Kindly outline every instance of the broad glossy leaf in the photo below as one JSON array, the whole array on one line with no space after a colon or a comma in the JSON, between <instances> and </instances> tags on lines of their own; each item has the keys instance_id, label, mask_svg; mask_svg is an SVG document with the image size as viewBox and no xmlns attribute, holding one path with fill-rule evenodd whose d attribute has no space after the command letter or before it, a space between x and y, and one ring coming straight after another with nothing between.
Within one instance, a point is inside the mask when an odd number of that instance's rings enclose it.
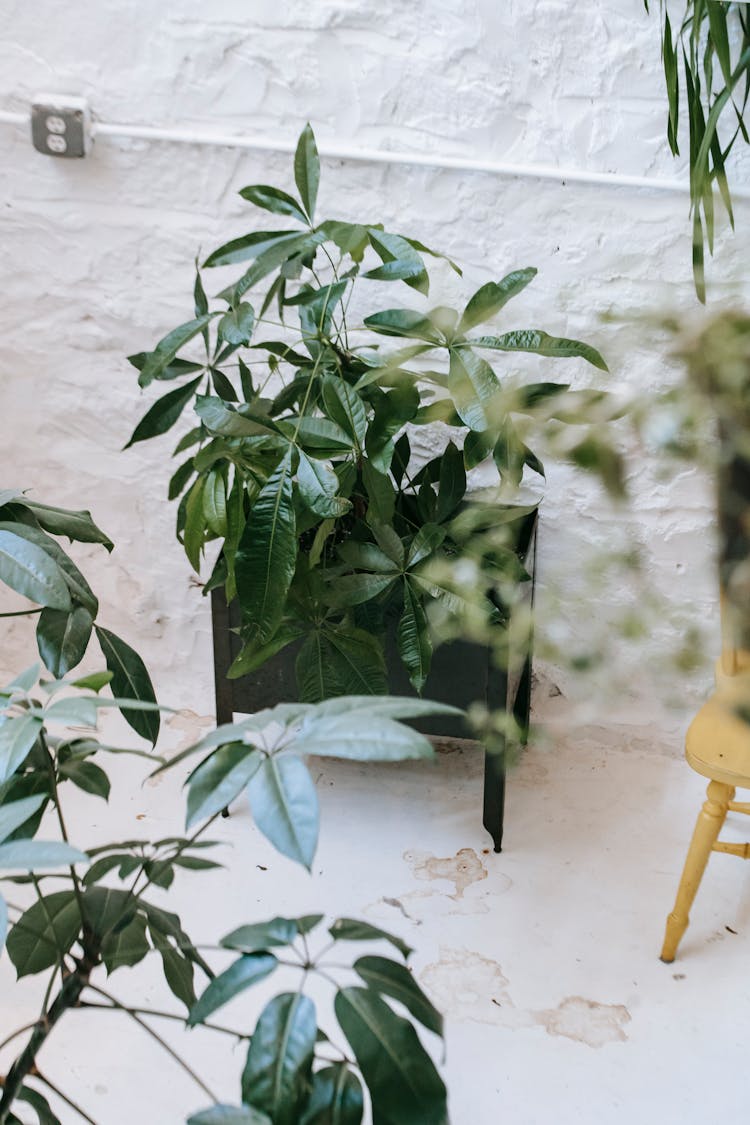
<instances>
[{"instance_id":1,"label":"broad glossy leaf","mask_svg":"<svg viewBox=\"0 0 750 1125\"><path fill-rule=\"evenodd\" d=\"M364 1100L361 1082L355 1073L343 1062L317 1070L313 1076L311 1096L300 1125L361 1125L364 1112Z\"/></svg>"},{"instance_id":2,"label":"broad glossy leaf","mask_svg":"<svg viewBox=\"0 0 750 1125\"><path fill-rule=\"evenodd\" d=\"M446 529L435 524L425 524L415 535L408 550L406 564L407 568L413 568L436 551L442 544L446 536Z\"/></svg>"},{"instance_id":3,"label":"broad glossy leaf","mask_svg":"<svg viewBox=\"0 0 750 1125\"><path fill-rule=\"evenodd\" d=\"M239 191L241 197L259 207L270 212L291 217L306 225L308 220L297 201L293 197L281 190L272 186L260 184L261 185L249 185Z\"/></svg>"},{"instance_id":4,"label":"broad glossy leaf","mask_svg":"<svg viewBox=\"0 0 750 1125\"><path fill-rule=\"evenodd\" d=\"M227 678L232 679L240 678L261 667L272 657L303 635L303 627L299 625L282 623L272 638L267 644L259 645L251 642L244 646L233 662L227 674Z\"/></svg>"},{"instance_id":5,"label":"broad glossy leaf","mask_svg":"<svg viewBox=\"0 0 750 1125\"><path fill-rule=\"evenodd\" d=\"M367 428L367 420L364 402L358 393L342 378L332 375L326 375L322 381L323 400L329 417L341 427L355 443L358 449L363 449Z\"/></svg>"},{"instance_id":6,"label":"broad glossy leaf","mask_svg":"<svg viewBox=\"0 0 750 1125\"><path fill-rule=\"evenodd\" d=\"M19 497L17 501L31 512L41 528L51 534L64 536L74 541L104 545L109 552L113 549L114 544L95 524L89 510L70 510L38 503L25 497Z\"/></svg>"},{"instance_id":7,"label":"broad glossy leaf","mask_svg":"<svg viewBox=\"0 0 750 1125\"><path fill-rule=\"evenodd\" d=\"M551 336L540 330L527 329L510 332L500 336L484 336L473 339L468 342L472 347L485 348L495 350L528 352L548 357L565 358L582 358L601 370L608 371L607 364L596 349L591 346L576 340ZM466 349L461 348L462 355Z\"/></svg>"},{"instance_id":8,"label":"broad glossy leaf","mask_svg":"<svg viewBox=\"0 0 750 1125\"><path fill-rule=\"evenodd\" d=\"M514 271L507 275L499 282L490 282L481 287L470 299L462 316L458 329L462 333L489 319L502 309L509 300L523 290L537 274L536 268L527 268Z\"/></svg>"},{"instance_id":9,"label":"broad glossy leaf","mask_svg":"<svg viewBox=\"0 0 750 1125\"><path fill-rule=\"evenodd\" d=\"M363 941L385 940L399 950L406 960L414 950L403 939L368 923L360 920L343 917L336 920L330 928L329 933L334 940Z\"/></svg>"},{"instance_id":10,"label":"broad glossy leaf","mask_svg":"<svg viewBox=\"0 0 750 1125\"><path fill-rule=\"evenodd\" d=\"M353 987L338 991L335 1000L336 1016L352 1048L371 1095L374 1120L394 1125L447 1125L447 1096L445 1086L429 1056L422 1046L411 1023L394 1013L380 997L370 990Z\"/></svg>"},{"instance_id":11,"label":"broad glossy leaf","mask_svg":"<svg viewBox=\"0 0 750 1125\"><path fill-rule=\"evenodd\" d=\"M338 495L340 484L337 476L329 462L309 457L303 450L299 450L299 464L297 474L297 480L300 494L305 503L315 514L325 518L338 517L350 509L351 503L346 499Z\"/></svg>"},{"instance_id":12,"label":"broad glossy leaf","mask_svg":"<svg viewBox=\"0 0 750 1125\"><path fill-rule=\"evenodd\" d=\"M242 1078L242 1092L243 1100L268 1113L275 1125L299 1125L299 1111L311 1072L317 1028L315 1005L306 995L286 993L273 998L263 1010L254 1030Z\"/></svg>"},{"instance_id":13,"label":"broad glossy leaf","mask_svg":"<svg viewBox=\"0 0 750 1125\"><path fill-rule=\"evenodd\" d=\"M344 625L313 631L300 650L296 663L296 675L301 698L308 703L316 702L333 695L357 695L385 693L387 689L387 677L381 642L368 631Z\"/></svg>"},{"instance_id":14,"label":"broad glossy leaf","mask_svg":"<svg viewBox=\"0 0 750 1125\"><path fill-rule=\"evenodd\" d=\"M415 718L431 714L462 715L462 710L449 705L416 698L412 696L366 695L348 695L326 700L310 708L302 719L300 730L303 735L309 724L325 717L345 715L353 715L358 712L362 712L362 718L386 717L393 719Z\"/></svg>"},{"instance_id":15,"label":"broad glossy leaf","mask_svg":"<svg viewBox=\"0 0 750 1125\"><path fill-rule=\"evenodd\" d=\"M429 278L422 258L409 241L398 235L369 227L368 232L371 245L380 258L383 264L362 274L363 277L378 280L403 280L411 287L424 294L429 292Z\"/></svg>"},{"instance_id":16,"label":"broad glossy leaf","mask_svg":"<svg viewBox=\"0 0 750 1125\"><path fill-rule=\"evenodd\" d=\"M347 254L357 263L361 262L369 242L367 228L361 225L335 220L327 220L317 228L329 240L335 243L343 254Z\"/></svg>"},{"instance_id":17,"label":"broad glossy leaf","mask_svg":"<svg viewBox=\"0 0 750 1125\"><path fill-rule=\"evenodd\" d=\"M227 511L226 474L224 468L213 468L206 476L202 497L203 513L206 524L211 532L220 538L225 538L227 531Z\"/></svg>"},{"instance_id":18,"label":"broad glossy leaf","mask_svg":"<svg viewBox=\"0 0 750 1125\"><path fill-rule=\"evenodd\" d=\"M187 1125L273 1125L271 1119L265 1114L250 1106L235 1107L222 1104L218 1104L210 1108L193 1115L188 1120Z\"/></svg>"},{"instance_id":19,"label":"broad glossy leaf","mask_svg":"<svg viewBox=\"0 0 750 1125\"><path fill-rule=\"evenodd\" d=\"M395 489L388 473L379 471L370 459L364 459L361 466L362 480L368 497L367 522L371 525L375 522L387 526L392 521L395 508L396 498ZM382 455L377 457L378 463L382 464L392 456L393 446L388 438L381 451Z\"/></svg>"},{"instance_id":20,"label":"broad glossy leaf","mask_svg":"<svg viewBox=\"0 0 750 1125\"><path fill-rule=\"evenodd\" d=\"M391 587L398 576L397 572L392 569L390 574L357 574L338 576L332 580L331 588L328 597L329 604L340 608L358 605L371 600Z\"/></svg>"},{"instance_id":21,"label":"broad glossy leaf","mask_svg":"<svg viewBox=\"0 0 750 1125\"><path fill-rule=\"evenodd\" d=\"M300 135L294 158L294 174L297 187L308 218L313 221L320 176L320 163L314 133L308 122Z\"/></svg>"},{"instance_id":22,"label":"broad glossy leaf","mask_svg":"<svg viewBox=\"0 0 750 1125\"><path fill-rule=\"evenodd\" d=\"M436 514L438 522L442 522L453 514L463 499L466 493L466 476L463 453L457 449L453 442L449 442L440 460L440 471Z\"/></svg>"},{"instance_id":23,"label":"broad glossy leaf","mask_svg":"<svg viewBox=\"0 0 750 1125\"><path fill-rule=\"evenodd\" d=\"M0 718L0 785L7 781L25 760L33 747L42 729L41 719L25 714L17 717L4 716Z\"/></svg>"},{"instance_id":24,"label":"broad glossy leaf","mask_svg":"<svg viewBox=\"0 0 750 1125\"><path fill-rule=\"evenodd\" d=\"M245 617L260 642L265 643L272 638L282 619L289 589L296 568L297 542L292 491L291 466L291 450L289 450L258 496L241 537L235 560L235 575L238 596Z\"/></svg>"},{"instance_id":25,"label":"broad glossy leaf","mask_svg":"<svg viewBox=\"0 0 750 1125\"><path fill-rule=\"evenodd\" d=\"M39 616L36 632L37 643L40 655L50 673L56 678L61 678L80 663L86 651L93 627L93 616L85 606L76 606L70 611L53 609L46 607Z\"/></svg>"},{"instance_id":26,"label":"broad glossy leaf","mask_svg":"<svg viewBox=\"0 0 750 1125\"><path fill-rule=\"evenodd\" d=\"M287 245L296 245L304 236L296 228L278 231L252 232L231 241L211 253L204 263L204 267L213 267L233 264L255 258L261 257L270 251L282 252L281 261Z\"/></svg>"},{"instance_id":27,"label":"broad glossy leaf","mask_svg":"<svg viewBox=\"0 0 750 1125\"><path fill-rule=\"evenodd\" d=\"M498 435L496 443L493 449L493 457L502 480L515 487L521 483L527 450L510 418L506 418L502 425L498 427Z\"/></svg>"},{"instance_id":28,"label":"broad glossy leaf","mask_svg":"<svg viewBox=\"0 0 750 1125\"><path fill-rule=\"evenodd\" d=\"M38 794L5 804L0 804L0 844L4 841L26 822L41 806L47 798L44 794Z\"/></svg>"},{"instance_id":29,"label":"broad glossy leaf","mask_svg":"<svg viewBox=\"0 0 750 1125\"><path fill-rule=\"evenodd\" d=\"M111 631L96 626L96 634L108 667L113 674L111 687L114 696L124 699L130 699L152 704L156 702L153 686L145 665L139 655L125 642ZM155 744L160 729L160 719L158 711L141 711L122 706L121 711L123 716L135 732Z\"/></svg>"},{"instance_id":30,"label":"broad glossy leaf","mask_svg":"<svg viewBox=\"0 0 750 1125\"><path fill-rule=\"evenodd\" d=\"M234 345L245 345L249 343L252 336L255 320L254 308L248 303L242 301L237 306L230 308L218 323L218 333L221 340Z\"/></svg>"},{"instance_id":31,"label":"broad glossy leaf","mask_svg":"<svg viewBox=\"0 0 750 1125\"><path fill-rule=\"evenodd\" d=\"M79 934L82 922L76 898L72 891L60 891L45 896L26 911L13 926L7 938L6 948L19 977L36 974L58 963L60 957L67 953Z\"/></svg>"},{"instance_id":32,"label":"broad glossy leaf","mask_svg":"<svg viewBox=\"0 0 750 1125\"><path fill-rule=\"evenodd\" d=\"M143 387L148 385L155 379L159 379L175 358L179 350L202 331L210 322L216 314L209 313L194 319L176 328L169 333L159 342L154 350L146 355L145 361L141 367L138 382Z\"/></svg>"},{"instance_id":33,"label":"broad glossy leaf","mask_svg":"<svg viewBox=\"0 0 750 1125\"><path fill-rule=\"evenodd\" d=\"M318 756L345 758L355 760L395 761L413 759L429 759L435 755L430 743L423 734L382 715L378 715L377 722L365 726L363 713L356 713L351 715L326 716L318 720L312 719L306 723L295 740L295 748L302 753Z\"/></svg>"},{"instance_id":34,"label":"broad glossy leaf","mask_svg":"<svg viewBox=\"0 0 750 1125\"><path fill-rule=\"evenodd\" d=\"M419 986L407 967L388 958L374 955L367 955L357 960L353 967L368 987L380 994L388 996L402 1003L412 1015L428 1029L438 1035L443 1036L443 1018Z\"/></svg>"},{"instance_id":35,"label":"broad glossy leaf","mask_svg":"<svg viewBox=\"0 0 750 1125\"><path fill-rule=\"evenodd\" d=\"M57 568L71 595L78 601L89 609L94 617L98 611L98 602L81 572L57 542L41 529L23 524L0 523L0 531L10 531L42 551ZM45 603L54 608L71 609L70 600L67 605L52 606L52 602ZM3 580L2 565L0 561L0 580Z\"/></svg>"},{"instance_id":36,"label":"broad glossy leaf","mask_svg":"<svg viewBox=\"0 0 750 1125\"><path fill-rule=\"evenodd\" d=\"M96 726L97 716L97 701L93 697L80 695L54 699L46 708L44 715L45 721L92 727Z\"/></svg>"},{"instance_id":37,"label":"broad glossy leaf","mask_svg":"<svg viewBox=\"0 0 750 1125\"><path fill-rule=\"evenodd\" d=\"M403 612L397 628L397 645L400 656L409 673L410 681L415 690L421 693L429 674L433 648L426 615L420 599L407 580L403 583L404 603Z\"/></svg>"},{"instance_id":38,"label":"broad glossy leaf","mask_svg":"<svg viewBox=\"0 0 750 1125\"><path fill-rule=\"evenodd\" d=\"M255 953L274 946L289 945L296 937L301 931L296 918L272 918L267 922L257 922L249 926L240 926L222 939L220 943L226 949L233 949L240 953ZM314 915L318 920L322 916Z\"/></svg>"},{"instance_id":39,"label":"broad glossy leaf","mask_svg":"<svg viewBox=\"0 0 750 1125\"><path fill-rule=\"evenodd\" d=\"M8 915L7 906L3 897L0 894L0 951L1 953L5 945L8 927Z\"/></svg>"},{"instance_id":40,"label":"broad glossy leaf","mask_svg":"<svg viewBox=\"0 0 750 1125\"><path fill-rule=\"evenodd\" d=\"M468 349L452 348L450 354L449 379L448 388L458 413L464 423L469 429L482 432L488 428L488 420L484 405L495 396L499 389L499 383L495 374L489 364Z\"/></svg>"},{"instance_id":41,"label":"broad glossy leaf","mask_svg":"<svg viewBox=\"0 0 750 1125\"><path fill-rule=\"evenodd\" d=\"M107 671L95 672L72 681L71 686L81 689L93 691L98 693L104 687L108 685L113 679L113 673L107 669Z\"/></svg>"},{"instance_id":42,"label":"broad glossy leaf","mask_svg":"<svg viewBox=\"0 0 750 1125\"><path fill-rule=\"evenodd\" d=\"M279 432L273 420L260 412L243 404L241 410L229 405L221 398L214 396L196 396L195 410L207 429L212 433L226 437L249 437Z\"/></svg>"},{"instance_id":43,"label":"broad glossy leaf","mask_svg":"<svg viewBox=\"0 0 750 1125\"><path fill-rule=\"evenodd\" d=\"M469 470L475 467L490 456L496 437L489 431L480 432L469 430L464 441L463 452L465 468Z\"/></svg>"},{"instance_id":44,"label":"broad glossy leaf","mask_svg":"<svg viewBox=\"0 0 750 1125\"><path fill-rule=\"evenodd\" d=\"M152 949L147 937L147 926L146 919L140 914L135 914L124 927L110 932L102 943L102 958L109 974L120 967L131 966L140 963Z\"/></svg>"},{"instance_id":45,"label":"broad glossy leaf","mask_svg":"<svg viewBox=\"0 0 750 1125\"><path fill-rule=\"evenodd\" d=\"M79 863L88 863L87 855L63 842L53 842L20 839L10 842L0 844L0 869L41 870Z\"/></svg>"},{"instance_id":46,"label":"broad glossy leaf","mask_svg":"<svg viewBox=\"0 0 750 1125\"><path fill-rule=\"evenodd\" d=\"M202 375L182 386L175 388L157 400L147 412L138 424L126 445L126 449L137 443L168 432L179 419L187 403L193 398L198 387L202 380Z\"/></svg>"},{"instance_id":47,"label":"broad glossy leaf","mask_svg":"<svg viewBox=\"0 0 750 1125\"><path fill-rule=\"evenodd\" d=\"M221 747L195 769L186 782L188 788L186 828L190 828L199 821L224 809L240 794L262 762L262 754L245 742L234 742Z\"/></svg>"},{"instance_id":48,"label":"broad glossy leaf","mask_svg":"<svg viewBox=\"0 0 750 1125\"><path fill-rule=\"evenodd\" d=\"M0 580L21 595L40 605L62 610L68 610L72 607L66 578L54 560L40 547L21 534L4 528L0 532Z\"/></svg>"},{"instance_id":49,"label":"broad glossy leaf","mask_svg":"<svg viewBox=\"0 0 750 1125\"><path fill-rule=\"evenodd\" d=\"M374 331L383 335L421 339L436 345L442 342L441 336L427 316L414 310L404 309L389 309L364 318L364 325Z\"/></svg>"},{"instance_id":50,"label":"broad glossy leaf","mask_svg":"<svg viewBox=\"0 0 750 1125\"><path fill-rule=\"evenodd\" d=\"M18 1102L25 1102L33 1108L36 1114L38 1125L61 1125L59 1118L54 1114L47 1099L38 1091L27 1086L23 1086L17 1096ZM19 1119L11 1117L8 1122Z\"/></svg>"},{"instance_id":51,"label":"broad glossy leaf","mask_svg":"<svg viewBox=\"0 0 750 1125\"><path fill-rule=\"evenodd\" d=\"M93 762L72 759L63 763L60 767L60 776L66 778L83 791L102 798L107 802L111 786L107 773Z\"/></svg>"},{"instance_id":52,"label":"broad glossy leaf","mask_svg":"<svg viewBox=\"0 0 750 1125\"><path fill-rule=\"evenodd\" d=\"M264 951L260 951L243 955L227 969L212 980L191 1010L188 1020L188 1026L194 1026L205 1021L210 1015L238 995L265 978L276 969L278 962L274 955Z\"/></svg>"},{"instance_id":53,"label":"broad glossy leaf","mask_svg":"<svg viewBox=\"0 0 750 1125\"><path fill-rule=\"evenodd\" d=\"M304 447L320 457L331 456L352 450L352 440L342 428L327 418L305 416L300 419L279 421L278 427L292 440L296 439Z\"/></svg>"},{"instance_id":54,"label":"broad glossy leaf","mask_svg":"<svg viewBox=\"0 0 750 1125\"><path fill-rule=\"evenodd\" d=\"M317 846L319 827L319 812L316 788L305 763L297 755L284 754L267 757L248 784L248 794L251 810L257 826L279 852L310 869Z\"/></svg>"},{"instance_id":55,"label":"broad glossy leaf","mask_svg":"<svg viewBox=\"0 0 750 1125\"><path fill-rule=\"evenodd\" d=\"M394 577L400 572L404 559L404 553L399 539L398 543L401 550L401 559L397 563L379 547L371 543L349 540L341 545L338 549L338 555L345 563L354 568L373 572Z\"/></svg>"}]
</instances>

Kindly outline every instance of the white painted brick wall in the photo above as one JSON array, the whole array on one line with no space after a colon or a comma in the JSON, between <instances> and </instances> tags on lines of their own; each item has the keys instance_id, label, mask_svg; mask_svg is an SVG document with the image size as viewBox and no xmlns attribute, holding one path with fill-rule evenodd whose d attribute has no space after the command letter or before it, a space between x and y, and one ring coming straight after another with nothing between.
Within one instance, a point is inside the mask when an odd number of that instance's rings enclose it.
<instances>
[{"instance_id":1,"label":"white painted brick wall","mask_svg":"<svg viewBox=\"0 0 750 1125\"><path fill-rule=\"evenodd\" d=\"M250 132L293 139L308 118L322 141L666 177L677 172L666 148L657 20L647 17L639 0L507 0L411 0L243 0L156 5L146 0L108 0L72 6L64 20L55 0L6 0L0 54L0 109L22 111L39 88L88 96L99 119ZM136 642L148 659L163 699L204 712L212 706L209 616L173 534L174 508L165 500L170 439L119 452L145 407L124 355L150 346L164 331L190 315L193 256L244 229L249 212L235 191L248 182L289 183L289 157L165 144L101 140L88 160L70 163L37 155L22 130L0 125L2 300L0 304L0 419L6 483L33 486L45 501L88 506L118 545L110 561L100 549L79 551L105 608L101 619ZM343 218L369 217L418 236L466 264L465 283L441 272L432 296L451 300L519 265L539 267L536 283L507 311L507 326L536 325L596 342L609 359L615 389L653 388L676 376L665 363L663 342L627 319L663 306L697 309L690 276L690 243L685 196L447 171L325 161L320 207ZM576 601L582 560L617 539L638 542L647 554L650 580L669 597L674 613L711 621L714 603L710 487L691 470L661 482L640 453L633 462L634 510L612 514L591 482L563 467L551 466L541 548L542 573L563 595L564 617L582 642L585 625L601 611ZM636 650L635 673L598 718L651 729L670 745L696 695L673 678L661 686L651 671L679 641L679 626L665 618ZM750 293L747 260L750 207L738 204L736 236L721 232L711 273L715 301ZM566 696L600 693L561 668L544 669ZM2 650L4 671L26 658L19 624ZM601 600L622 606L626 596L617 580L605 589ZM544 715L560 704L541 690L537 704ZM625 319L613 325L599 322L610 310ZM747 182L748 160L740 158L736 175ZM564 370L589 381L582 364Z\"/></svg>"}]
</instances>

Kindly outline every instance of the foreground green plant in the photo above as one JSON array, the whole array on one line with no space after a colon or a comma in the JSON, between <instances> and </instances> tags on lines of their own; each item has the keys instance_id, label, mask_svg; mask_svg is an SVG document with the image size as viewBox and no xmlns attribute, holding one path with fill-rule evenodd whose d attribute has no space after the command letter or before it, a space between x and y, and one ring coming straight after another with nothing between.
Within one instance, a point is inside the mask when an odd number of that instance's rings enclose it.
<instances>
[{"instance_id":1,"label":"foreground green plant","mask_svg":"<svg viewBox=\"0 0 750 1125\"><path fill-rule=\"evenodd\" d=\"M299 696L308 702L339 694L387 691L383 638L391 620L400 656L417 691L427 683L434 639L426 612L435 599L461 613L455 594L426 576L432 562L460 557L465 547L453 521L466 501L467 472L486 461L496 468L495 506L512 503L525 471L543 476L543 462L526 441L524 417L542 409L552 427L580 419L580 403L568 404L568 384L502 377L488 359L523 353L559 359L579 357L603 371L606 363L591 345L530 329L479 335L479 326L494 319L534 278L534 268L519 269L478 289L462 308L382 307L382 283L403 283L423 299L431 286L425 259L441 257L417 240L385 230L381 224L315 218L320 169L314 137L308 125L300 137L293 165L297 196L269 185L251 185L240 193L250 204L284 218L285 229L246 233L215 250L203 264L210 269L251 263L210 303L199 272L195 284L195 317L167 334L152 351L131 357L142 387L165 381L179 384L154 402L133 433L130 445L168 432L192 402L199 422L180 439L174 454L188 454L171 478L169 496L180 500L176 526L191 564L198 571L205 545L217 540L222 550L205 590L224 584L228 600L240 600L244 646L230 674L247 674L295 641L301 644L297 664ZM438 455L419 465L411 449L414 433L439 421L452 436ZM487 593L517 564L512 544L487 574ZM483 611L490 622L503 615L495 597L487 596ZM268 284L257 311L247 295L262 283ZM206 355L193 359L193 344L201 341ZM580 438L571 455L588 456ZM401 341L396 349L383 349L383 341Z\"/></svg>"},{"instance_id":2,"label":"foreground green plant","mask_svg":"<svg viewBox=\"0 0 750 1125\"><path fill-rule=\"evenodd\" d=\"M750 142L744 116L750 90L750 11L745 1L725 3L714 0L684 0L678 5L682 13L672 28L667 0L660 0L662 55L668 103L667 137L673 155L679 155L680 71L683 76L688 122L691 208L693 223L693 271L696 293L702 302L706 301L704 247L713 255L714 237L715 185L733 228L734 217L726 168L726 163L738 138ZM644 0L647 12L650 0Z\"/></svg>"}]
</instances>

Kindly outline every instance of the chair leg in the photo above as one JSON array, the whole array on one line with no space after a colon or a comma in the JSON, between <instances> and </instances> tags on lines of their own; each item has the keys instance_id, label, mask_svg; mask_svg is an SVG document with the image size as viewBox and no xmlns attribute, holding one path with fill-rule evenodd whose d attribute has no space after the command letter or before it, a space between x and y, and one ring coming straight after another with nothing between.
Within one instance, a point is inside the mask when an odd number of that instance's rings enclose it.
<instances>
[{"instance_id":1,"label":"chair leg","mask_svg":"<svg viewBox=\"0 0 750 1125\"><path fill-rule=\"evenodd\" d=\"M729 785L712 780L707 787L707 798L698 817L688 852L676 898L674 909L667 919L665 936L661 956L662 961L670 963L674 960L679 943L689 923L689 913L698 889L710 855L725 820L729 803L734 797L735 790Z\"/></svg>"}]
</instances>

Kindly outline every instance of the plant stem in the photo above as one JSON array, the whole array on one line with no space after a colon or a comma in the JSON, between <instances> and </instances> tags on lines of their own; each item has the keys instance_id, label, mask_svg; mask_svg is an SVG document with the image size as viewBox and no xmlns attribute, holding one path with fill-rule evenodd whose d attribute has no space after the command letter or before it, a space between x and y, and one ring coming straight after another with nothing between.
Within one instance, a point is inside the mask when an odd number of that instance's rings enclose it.
<instances>
[{"instance_id":1,"label":"plant stem","mask_svg":"<svg viewBox=\"0 0 750 1125\"><path fill-rule=\"evenodd\" d=\"M89 1123L89 1125L98 1125L83 1109L48 1079L35 1069L34 1077L74 1111L81 1119Z\"/></svg>"},{"instance_id":2,"label":"plant stem","mask_svg":"<svg viewBox=\"0 0 750 1125\"><path fill-rule=\"evenodd\" d=\"M88 988L111 1002L112 1007L124 1013L154 1039L193 1080L214 1103L218 1102L218 1098L199 1076L179 1054L132 1009L123 1004L110 994L98 987L88 983ZM0 1117L0 1125L5 1125L4 1121Z\"/></svg>"},{"instance_id":3,"label":"plant stem","mask_svg":"<svg viewBox=\"0 0 750 1125\"><path fill-rule=\"evenodd\" d=\"M4 1049L14 1039L27 1031L35 1027L37 1021L32 1021L24 1025L13 1032L0 1042L0 1051Z\"/></svg>"},{"instance_id":4,"label":"plant stem","mask_svg":"<svg viewBox=\"0 0 750 1125\"><path fill-rule=\"evenodd\" d=\"M42 607L20 611L6 612L0 613L0 618L9 618L34 615L42 612Z\"/></svg>"},{"instance_id":5,"label":"plant stem","mask_svg":"<svg viewBox=\"0 0 750 1125\"><path fill-rule=\"evenodd\" d=\"M185 1024L185 1018L179 1014L147 1008L127 1006L129 1011L141 1016L146 1015ZM245 1040L251 1037L247 1034L241 1033L233 1029L207 1022L202 1022L201 1026L209 1030L229 1035L239 1040ZM81 1001L78 1007L82 1009L119 1010L112 1004L100 1004L89 1001Z\"/></svg>"}]
</instances>

